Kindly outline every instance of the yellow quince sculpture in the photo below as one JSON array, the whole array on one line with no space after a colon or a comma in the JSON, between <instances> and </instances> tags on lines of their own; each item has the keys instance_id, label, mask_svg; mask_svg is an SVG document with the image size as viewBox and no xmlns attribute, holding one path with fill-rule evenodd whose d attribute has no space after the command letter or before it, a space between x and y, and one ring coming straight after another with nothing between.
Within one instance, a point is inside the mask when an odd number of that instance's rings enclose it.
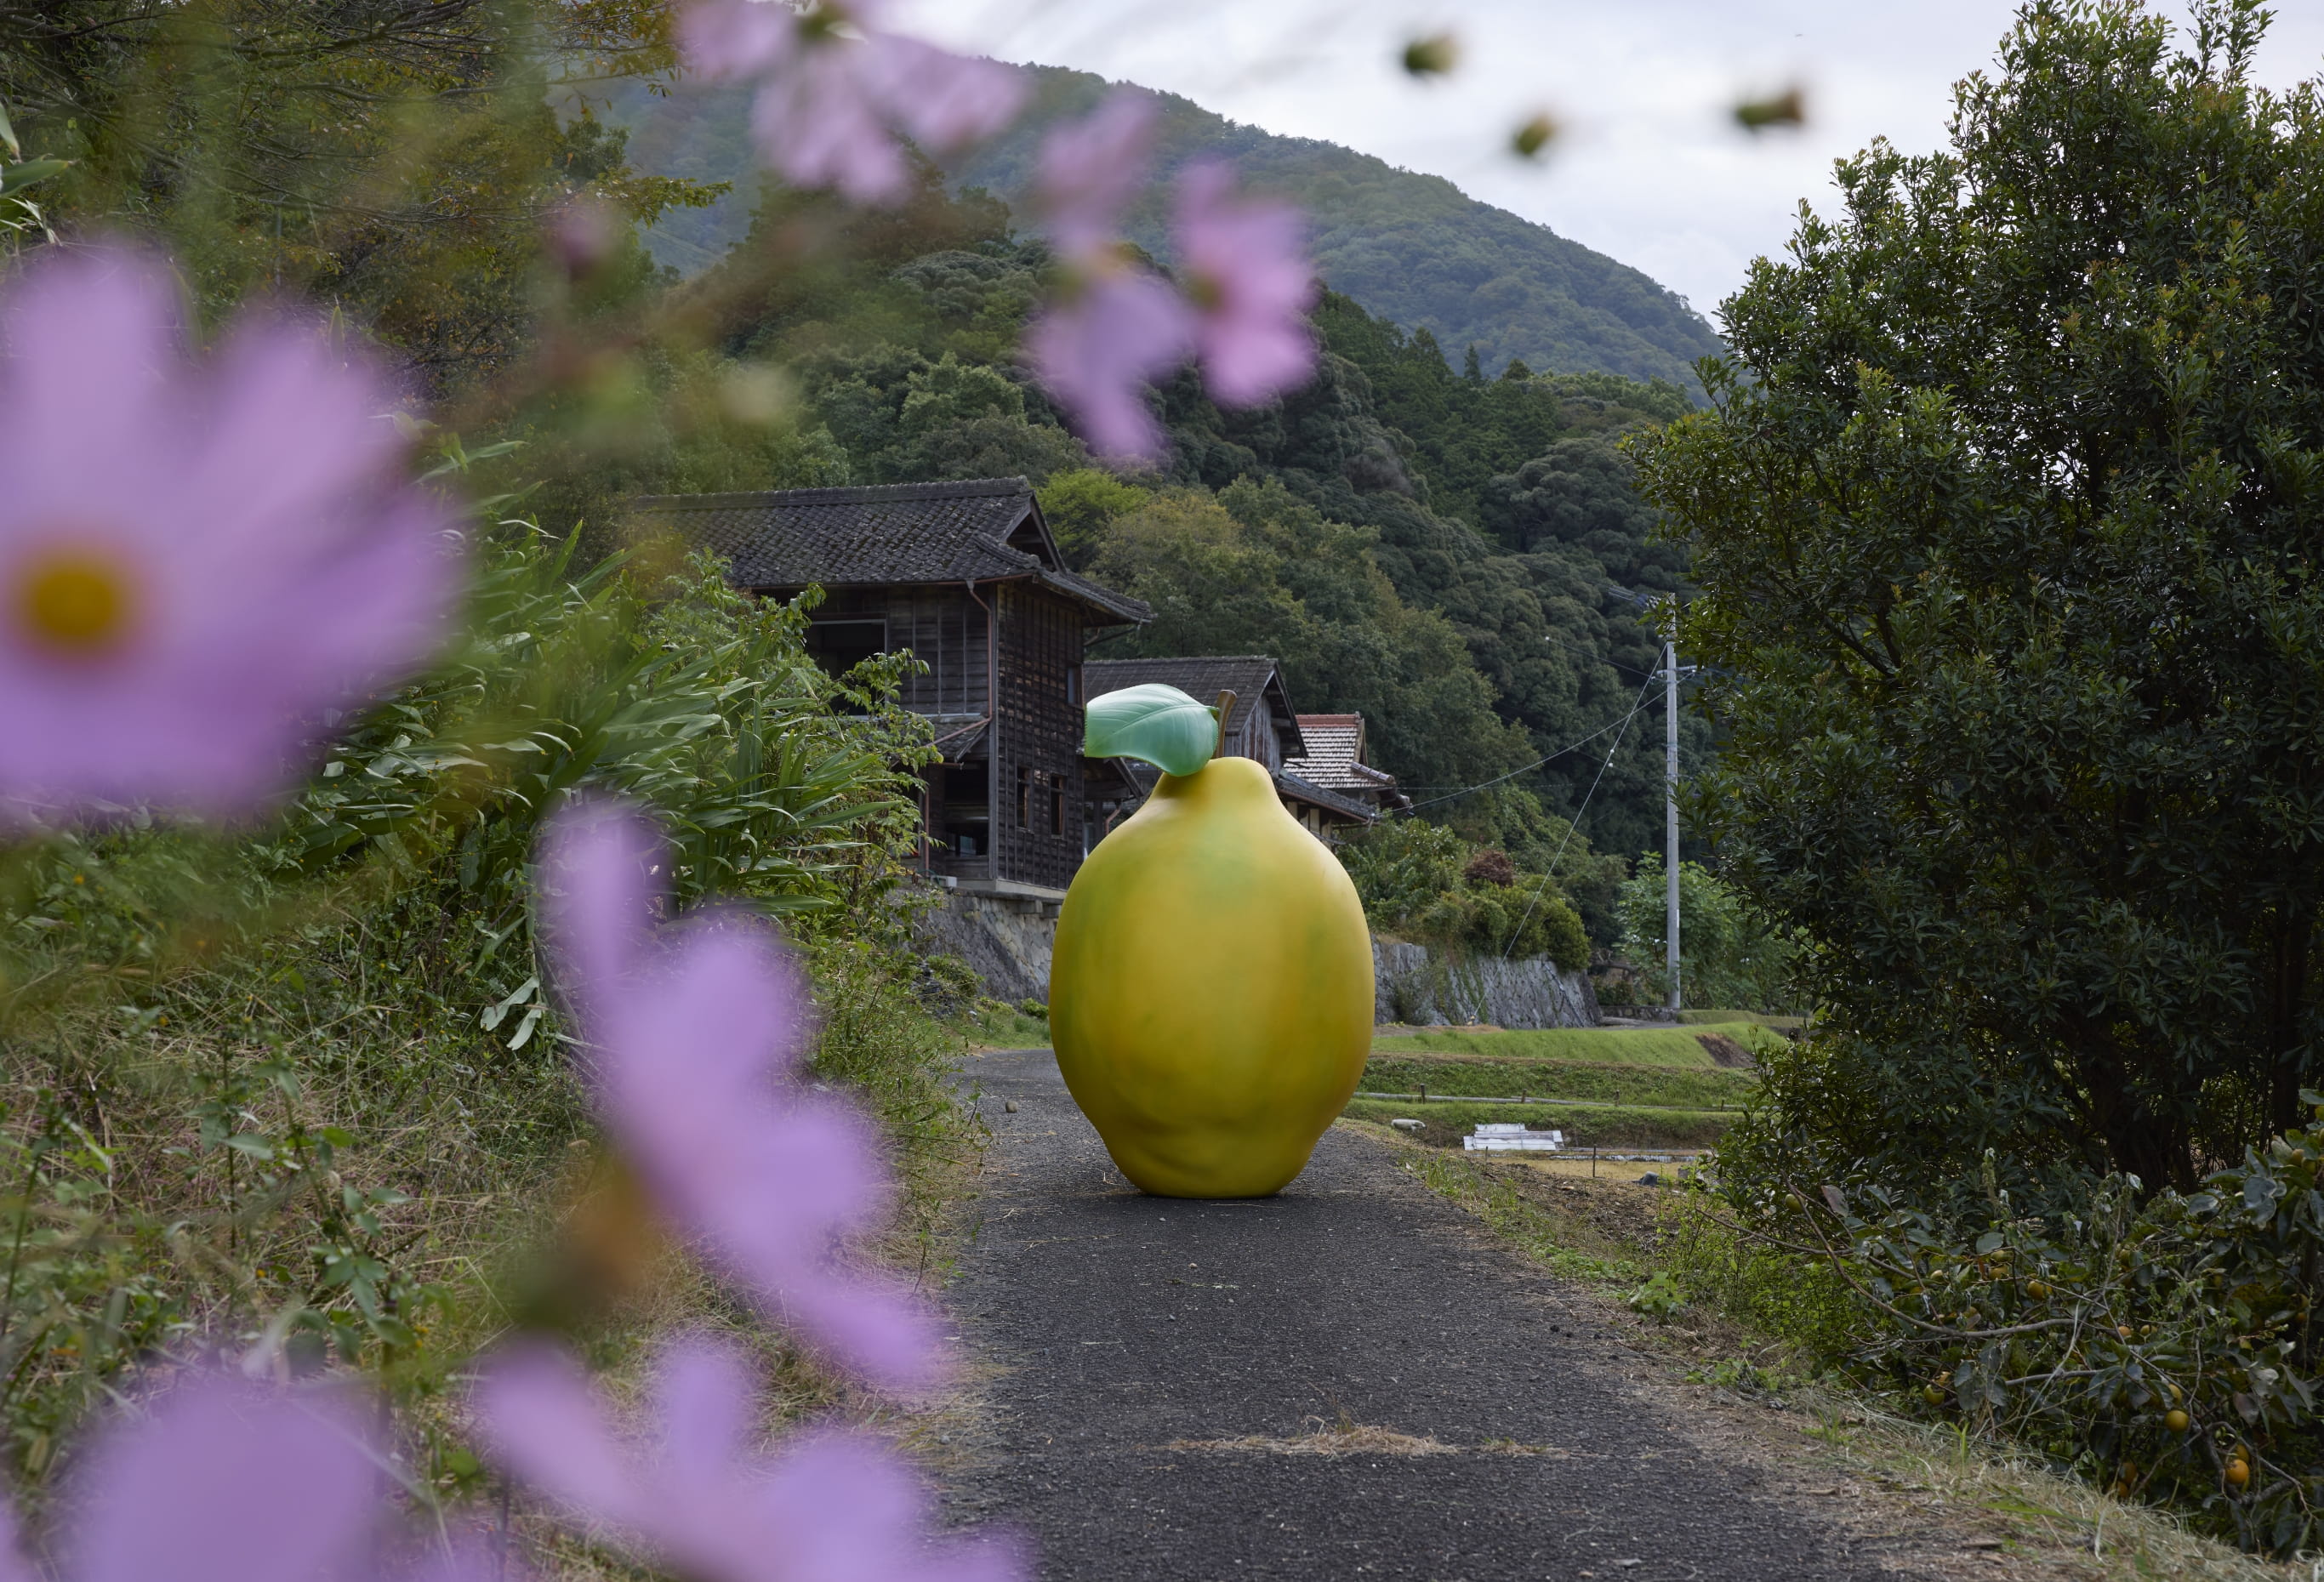
<instances>
[{"instance_id":1,"label":"yellow quince sculpture","mask_svg":"<svg viewBox=\"0 0 2324 1582\"><path fill-rule=\"evenodd\" d=\"M1144 685L1092 702L1085 750L1094 756L1137 756L1167 770L1147 802L1091 851L1070 887L1058 923L1050 985L1049 1022L1057 1062L1070 1091L1126 1177L1148 1193L1187 1199L1272 1195L1301 1173L1317 1140L1359 1085L1373 1034L1374 976L1368 929L1355 888L1336 858L1283 809L1267 769L1249 759L1212 757L1231 694L1215 712L1173 688Z\"/></svg>"}]
</instances>

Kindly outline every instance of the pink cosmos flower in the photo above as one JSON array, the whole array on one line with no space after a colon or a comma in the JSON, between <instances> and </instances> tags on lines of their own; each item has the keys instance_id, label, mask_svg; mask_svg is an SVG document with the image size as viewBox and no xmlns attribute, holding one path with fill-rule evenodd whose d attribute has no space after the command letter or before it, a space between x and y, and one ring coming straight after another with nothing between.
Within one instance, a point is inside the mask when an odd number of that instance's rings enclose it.
<instances>
[{"instance_id":1,"label":"pink cosmos flower","mask_svg":"<svg viewBox=\"0 0 2324 1582\"><path fill-rule=\"evenodd\" d=\"M735 913L702 914L658 934L651 925L669 855L658 832L638 813L607 802L586 802L558 814L544 840L542 917L548 952L589 1046L588 1069L606 1127L657 1203L770 1319L794 1325L835 1359L884 1385L928 1383L940 1367L931 1315L898 1283L840 1263L843 1243L875 1226L889 1200L889 1185L872 1129L855 1110L803 1090L795 1079L808 997L798 970L761 921Z\"/></svg>"},{"instance_id":2,"label":"pink cosmos flower","mask_svg":"<svg viewBox=\"0 0 2324 1582\"><path fill-rule=\"evenodd\" d=\"M1152 96L1126 90L1114 93L1085 119L1053 129L1041 148L1036 195L1066 279L1061 302L1041 315L1027 332L1026 354L1036 375L1101 456L1115 462L1159 459L1166 437L1145 401L1145 387L1199 354L1212 396L1226 406L1257 406L1304 382L1314 371L1317 353L1303 317L1317 295L1314 273L1304 251L1302 216L1289 205L1236 198L1231 169L1215 161L1191 165L1179 178L1173 237L1184 294L1133 263L1119 234L1123 216L1148 178L1159 121Z\"/></svg>"},{"instance_id":3,"label":"pink cosmos flower","mask_svg":"<svg viewBox=\"0 0 2324 1582\"><path fill-rule=\"evenodd\" d=\"M660 1359L650 1385L650 1432L642 1445L627 1443L615 1429L609 1403L567 1353L540 1341L522 1343L485 1364L475 1397L484 1438L505 1466L576 1516L611 1526L698 1582L1016 1582L1025 1571L1010 1549L989 1542L935 1541L927 1533L931 1502L895 1453L865 1436L829 1432L801 1436L773 1455L753 1451L755 1378L736 1351L700 1338L681 1342Z\"/></svg>"},{"instance_id":4,"label":"pink cosmos flower","mask_svg":"<svg viewBox=\"0 0 2324 1582\"><path fill-rule=\"evenodd\" d=\"M67 1582L301 1582L325 1575L363 1575L380 1531L384 1488L362 1412L345 1393L292 1394L219 1375L203 1375L168 1392L144 1417L116 1421L105 1430L75 1476L59 1539ZM30 1582L36 1575L15 1545L13 1517L0 1507L0 1579Z\"/></svg>"},{"instance_id":5,"label":"pink cosmos flower","mask_svg":"<svg viewBox=\"0 0 2324 1582\"><path fill-rule=\"evenodd\" d=\"M1153 96L1134 90L1116 90L1085 119L1055 128L1045 139L1039 153L1035 195L1056 253L1074 267L1102 265L1120 250L1119 235L1123 216L1147 179L1160 115Z\"/></svg>"},{"instance_id":6,"label":"pink cosmos flower","mask_svg":"<svg viewBox=\"0 0 2324 1582\"><path fill-rule=\"evenodd\" d=\"M1185 363L1194 345L1194 315L1176 290L1158 275L1123 263L1108 272L1083 279L1064 301L1047 308L1027 331L1025 353L1038 380L1074 417L1077 429L1100 456L1111 462L1157 461L1166 448L1166 435L1146 400L1147 386Z\"/></svg>"},{"instance_id":7,"label":"pink cosmos flower","mask_svg":"<svg viewBox=\"0 0 2324 1582\"><path fill-rule=\"evenodd\" d=\"M252 808L294 777L320 717L401 677L435 647L459 575L447 508L403 476L404 443L389 418L398 393L376 368L283 315L247 315L207 368L185 363L176 282L164 263L140 253L107 246L38 254L14 272L0 304L0 800L17 815L136 802L222 814Z\"/></svg>"},{"instance_id":8,"label":"pink cosmos flower","mask_svg":"<svg viewBox=\"0 0 2324 1582\"><path fill-rule=\"evenodd\" d=\"M684 66L709 80L760 79L752 127L768 161L795 186L835 188L854 203L893 204L909 193L913 175L896 133L942 152L993 133L1013 120L1028 92L1023 74L991 60L956 56L881 26L884 0L820 0L799 11L777 0L694 0L678 20L678 40Z\"/></svg>"},{"instance_id":9,"label":"pink cosmos flower","mask_svg":"<svg viewBox=\"0 0 2324 1582\"><path fill-rule=\"evenodd\" d=\"M1304 216L1290 204L1235 197L1236 176L1223 161L1205 161L1190 165L1178 178L1173 240L1179 273L1200 313L1196 335L1208 390L1221 404L1238 407L1259 405L1305 383L1314 373L1318 353L1305 316L1318 295L1314 273L1304 244Z\"/></svg>"}]
</instances>

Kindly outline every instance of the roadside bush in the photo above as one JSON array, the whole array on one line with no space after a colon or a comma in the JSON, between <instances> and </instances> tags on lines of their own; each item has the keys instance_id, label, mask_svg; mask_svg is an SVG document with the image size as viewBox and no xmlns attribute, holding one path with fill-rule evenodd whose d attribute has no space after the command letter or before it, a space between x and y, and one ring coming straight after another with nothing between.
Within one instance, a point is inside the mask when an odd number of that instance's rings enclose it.
<instances>
[{"instance_id":1,"label":"roadside bush","mask_svg":"<svg viewBox=\"0 0 2324 1582\"><path fill-rule=\"evenodd\" d=\"M2291 1131L2186 1193L2165 1190L2143 1198L2135 1177L2108 1176L2068 1214L2030 1212L1989 1158L1980 1184L1983 1213L1947 1223L1867 1172L1724 1190L1766 1225L1784 1253L1818 1261L1849 1293L1833 1310L1857 1335L1844 1349L1852 1368L1916 1411L2031 1444L2115 1492L2179 1508L2204 1529L2256 1550L2289 1555L2324 1541L2324 1421L2318 1419L2318 1299L2324 1294L2324 1096L2308 1092L2318 1129ZM1736 1266L1780 1258L1765 1239Z\"/></svg>"},{"instance_id":2,"label":"roadside bush","mask_svg":"<svg viewBox=\"0 0 2324 1582\"><path fill-rule=\"evenodd\" d=\"M1375 929L1420 943L1489 956L1547 957L1569 970L1583 967L1589 961L1590 944L1577 911L1554 879L1518 869L1504 851L1477 849L1451 830L1409 819L1385 823L1346 842L1338 849Z\"/></svg>"}]
</instances>

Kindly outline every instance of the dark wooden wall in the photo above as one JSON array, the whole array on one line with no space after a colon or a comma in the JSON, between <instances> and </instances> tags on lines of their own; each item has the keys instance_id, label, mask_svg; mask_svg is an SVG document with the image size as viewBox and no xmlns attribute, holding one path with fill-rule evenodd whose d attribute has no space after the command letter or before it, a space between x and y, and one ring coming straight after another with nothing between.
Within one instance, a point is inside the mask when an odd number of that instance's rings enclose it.
<instances>
[{"instance_id":1,"label":"dark wooden wall","mask_svg":"<svg viewBox=\"0 0 2324 1582\"><path fill-rule=\"evenodd\" d=\"M967 879L992 877L1062 890L1070 883L1083 853L1082 711L1076 689L1086 632L1083 607L1032 583L980 584L977 592L998 617L999 756L987 827L991 853L964 859L940 851L932 854L932 869ZM964 588L899 586L833 591L815 615L818 621L885 621L887 651L908 647L929 667L926 675L907 679L899 700L915 713L958 717L984 715L988 693L985 613ZM928 771L932 812L938 815L948 783L969 801L966 776L985 773L990 735L979 741L968 768Z\"/></svg>"},{"instance_id":2,"label":"dark wooden wall","mask_svg":"<svg viewBox=\"0 0 2324 1582\"><path fill-rule=\"evenodd\" d=\"M962 587L894 587L835 590L815 613L816 620L882 619L887 626L886 651L909 648L929 668L926 675L906 678L899 701L912 712L929 714L981 715L986 712L987 674L984 613ZM980 588L980 595L991 603L992 589Z\"/></svg>"},{"instance_id":3,"label":"dark wooden wall","mask_svg":"<svg viewBox=\"0 0 2324 1582\"><path fill-rule=\"evenodd\" d=\"M1081 708L1069 696L1069 682L1082 659L1085 632L1081 607L1034 584L1011 583L991 589L986 596L996 601L1000 626L999 800L993 811L1001 878L1063 889L1079 866L1082 851Z\"/></svg>"}]
</instances>

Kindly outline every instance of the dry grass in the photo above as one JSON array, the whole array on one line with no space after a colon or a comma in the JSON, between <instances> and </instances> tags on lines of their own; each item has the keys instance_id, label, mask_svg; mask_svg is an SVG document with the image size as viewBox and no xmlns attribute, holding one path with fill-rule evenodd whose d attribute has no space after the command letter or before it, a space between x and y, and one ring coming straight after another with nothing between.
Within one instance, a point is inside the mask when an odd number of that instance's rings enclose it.
<instances>
[{"instance_id":1,"label":"dry grass","mask_svg":"<svg viewBox=\"0 0 2324 1582\"><path fill-rule=\"evenodd\" d=\"M1793 1393L1792 1404L1818 1419L1806 1432L1821 1443L1817 1461L1867 1484L1868 1496L1974 1520L2002 1543L1997 1558L2018 1562L2023 1574L2070 1575L2094 1579L2169 1577L2228 1582L2313 1582L2324 1577L2324 1560L2272 1564L2193 1532L2164 1511L2117 1499L2083 1482L2053 1475L2034 1458L2006 1446L1893 1416L1852 1395L1813 1386Z\"/></svg>"}]
</instances>

